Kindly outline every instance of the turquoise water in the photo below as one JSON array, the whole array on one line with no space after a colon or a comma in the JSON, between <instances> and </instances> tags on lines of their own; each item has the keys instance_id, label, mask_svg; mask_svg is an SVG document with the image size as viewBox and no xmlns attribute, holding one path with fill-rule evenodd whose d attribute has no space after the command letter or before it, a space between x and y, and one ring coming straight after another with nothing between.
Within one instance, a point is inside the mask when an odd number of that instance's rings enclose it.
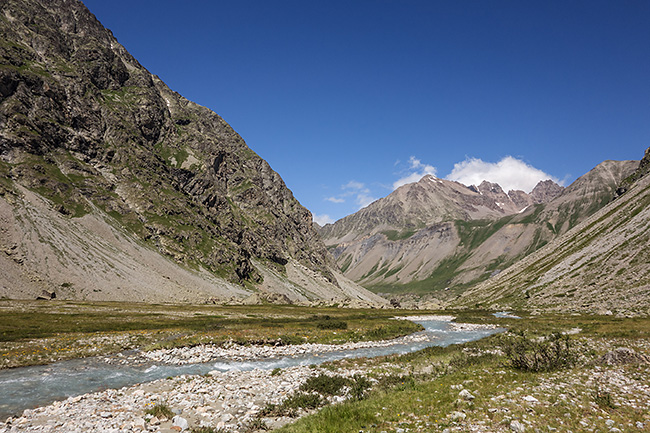
<instances>
[{"instance_id":1,"label":"turquoise water","mask_svg":"<svg viewBox=\"0 0 650 433\"><path fill-rule=\"evenodd\" d=\"M425 330L413 335L420 337L417 341L407 338L394 339L390 346L337 351L288 357L272 358L248 361L230 361L226 359L206 363L182 365L162 365L153 363L135 366L106 363L103 358L88 358L65 361L49 365L0 370L0 419L21 414L23 410L49 404L57 400L105 389L123 387L168 377L186 374L205 374L216 369L221 371L284 368L299 365L311 365L346 358L371 357L412 352L431 346L446 346L480 339L504 330L503 329L452 330L448 321L416 321L424 326Z\"/></svg>"}]
</instances>

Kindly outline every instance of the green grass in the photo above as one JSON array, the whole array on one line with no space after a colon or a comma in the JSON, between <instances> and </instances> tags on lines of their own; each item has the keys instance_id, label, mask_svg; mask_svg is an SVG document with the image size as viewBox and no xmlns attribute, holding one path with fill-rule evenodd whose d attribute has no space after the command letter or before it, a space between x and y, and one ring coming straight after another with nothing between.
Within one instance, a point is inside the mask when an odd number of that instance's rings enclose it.
<instances>
[{"instance_id":1,"label":"green grass","mask_svg":"<svg viewBox=\"0 0 650 433\"><path fill-rule=\"evenodd\" d=\"M427 279L420 280L416 280L403 284L387 283L376 284L368 287L373 291L377 293L385 292L388 293L407 293L424 294L440 292L449 286L453 278L459 273L458 268L469 258L469 254L462 253L443 259L440 263ZM457 294L461 290L469 286L469 284L455 285L451 294Z\"/></svg>"},{"instance_id":2,"label":"green grass","mask_svg":"<svg viewBox=\"0 0 650 433\"><path fill-rule=\"evenodd\" d=\"M165 418L171 419L175 415L172 411L167 405L163 404L157 404L151 408L146 410L145 413L160 418L160 419Z\"/></svg>"},{"instance_id":3,"label":"green grass","mask_svg":"<svg viewBox=\"0 0 650 433\"><path fill-rule=\"evenodd\" d=\"M486 220L472 220L470 221L456 220L455 223L460 239L460 245L471 251L475 249L500 229L507 224L513 219L513 216L506 216L496 221Z\"/></svg>"},{"instance_id":4,"label":"green grass","mask_svg":"<svg viewBox=\"0 0 650 433\"><path fill-rule=\"evenodd\" d=\"M59 301L45 302L0 300L0 367L47 363L54 360L109 353L135 348L165 348L209 343L218 344L230 340L243 344L298 344L306 342L325 343L338 343L392 338L418 331L421 326L409 321L390 320L396 313L390 310L364 310L267 305L253 306L161 305L133 303L90 303ZM111 337L107 343L92 343L90 339L103 335ZM125 340L116 343L112 340Z\"/></svg>"},{"instance_id":5,"label":"green grass","mask_svg":"<svg viewBox=\"0 0 650 433\"><path fill-rule=\"evenodd\" d=\"M416 233L416 229L406 229L401 231L393 230L382 231L381 233L385 235L389 241L393 241L404 240L409 238Z\"/></svg>"},{"instance_id":6,"label":"green grass","mask_svg":"<svg viewBox=\"0 0 650 433\"><path fill-rule=\"evenodd\" d=\"M378 384L365 399L325 407L320 411L279 429L278 433L358 433L374 433L402 431L425 432L440 432L447 428L471 431L470 425L483 425L483 431L508 431L511 420L526 420L534 427L548 426L563 431L583 432L600 430L606 431L605 420L611 418L618 426L638 422L647 422L643 410L635 409L632 405L620 406L611 391L591 385L584 380L594 368L590 361L599 353L580 350L587 359L575 366L568 364L549 372L517 369L509 366L507 357L491 353L493 349L501 347L503 336L493 336L479 341L446 347L432 347L402 356L395 355L361 362L374 366L378 372L395 372L380 376ZM514 338L519 333L536 336L591 324L591 327L577 337L563 337L572 340L576 338L581 345L603 348L625 344L628 339L610 341L619 332L615 329L629 326L634 331L644 330L640 338L649 339L650 319L616 319L611 317L554 315L527 317L523 320L497 319L484 311L466 311L462 320L477 323L491 322L512 325ZM643 366L627 368L628 373L642 384L647 382L649 369ZM471 402L458 397L461 389L468 389L475 397ZM530 405L523 402L522 397L532 394L541 400L538 404ZM453 421L451 413L461 410L468 418L463 421ZM581 424L585 419L589 422L588 428Z\"/></svg>"}]
</instances>

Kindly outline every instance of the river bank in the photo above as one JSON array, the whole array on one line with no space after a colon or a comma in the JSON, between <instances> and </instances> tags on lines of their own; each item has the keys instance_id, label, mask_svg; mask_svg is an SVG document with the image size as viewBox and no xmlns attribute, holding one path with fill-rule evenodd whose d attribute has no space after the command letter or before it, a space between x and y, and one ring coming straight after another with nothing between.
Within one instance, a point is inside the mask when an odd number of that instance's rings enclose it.
<instances>
[{"instance_id":1,"label":"river bank","mask_svg":"<svg viewBox=\"0 0 650 433\"><path fill-rule=\"evenodd\" d=\"M417 317L427 330L393 340L348 343L337 345L311 344L284 346L203 345L124 354L103 359L104 366L100 367L93 365L73 366L71 371L60 373L51 369L35 371L36 380L7 376L22 370L4 372L5 379L0 373L0 383L9 394L13 386L15 398L22 398L27 392L26 386L41 395L59 373L66 386L75 381L82 384L93 379L111 386L111 375L124 375L129 368L137 369L129 373L144 382L149 377L182 371L177 368L203 369L201 375L181 375L175 378L153 380L147 383L98 392L79 395L32 410L25 410L19 418L8 420L1 431L110 431L114 429L120 431L143 427L142 419L150 431L167 431L172 420L162 421L156 418L152 422L144 417L144 411L156 404L179 404L175 409L194 426L222 424L231 429L241 429L257 417L264 404L276 404L291 394L309 377L328 371L315 365L325 361L356 357L371 357L394 353L407 353L433 345L446 345L481 338L498 331L495 325L450 324L451 317ZM342 369L336 373L347 378L359 374L365 375L365 371L356 369ZM267 424L276 426L291 420L278 417L261 420ZM104 368L96 371L92 368Z\"/></svg>"},{"instance_id":2,"label":"river bank","mask_svg":"<svg viewBox=\"0 0 650 433\"><path fill-rule=\"evenodd\" d=\"M331 344L389 339L411 334L422 329L414 322L391 320L397 314L409 315L409 311L371 310L358 310L338 308L316 308L276 305L240 306L208 305L157 305L137 303L78 303L70 301L21 301L0 299L0 370L33 365L45 365L67 360L90 357L109 356L126 351L195 346L200 344L219 345L232 341L241 345L318 343Z\"/></svg>"},{"instance_id":3,"label":"river bank","mask_svg":"<svg viewBox=\"0 0 650 433\"><path fill-rule=\"evenodd\" d=\"M194 375L185 375L122 388L81 395L32 410L25 410L21 417L9 419L4 425L0 424L0 432L61 432L76 433L99 432L115 433L119 432L148 431L165 433L176 431L185 426L199 427L206 426L234 431L240 431L255 422L261 410L271 404L279 404L298 389L308 378L323 374L334 374L330 370L318 367L298 366L284 369L280 372L256 369L251 371L214 371L204 376ZM146 415L146 411L157 405L165 405L179 416L174 420ZM287 416L275 417L260 417L265 426L276 428L296 419ZM366 373L365 369L338 369L336 374L345 377ZM342 401L346 397L335 397L332 402ZM302 410L298 416L308 413Z\"/></svg>"}]
</instances>

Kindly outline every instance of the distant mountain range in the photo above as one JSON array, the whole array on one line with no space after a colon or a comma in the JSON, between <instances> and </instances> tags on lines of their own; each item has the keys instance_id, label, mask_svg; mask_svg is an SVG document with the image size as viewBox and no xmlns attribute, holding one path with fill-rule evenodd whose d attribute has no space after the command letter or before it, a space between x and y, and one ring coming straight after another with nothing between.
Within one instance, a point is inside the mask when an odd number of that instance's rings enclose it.
<instances>
[{"instance_id":1,"label":"distant mountain range","mask_svg":"<svg viewBox=\"0 0 650 433\"><path fill-rule=\"evenodd\" d=\"M5 0L0 5L0 297L29 298L42 295L73 299L151 301L238 301L254 295L255 299L300 302L317 302L382 305L386 302L343 277L313 228L311 215L293 196L278 176L219 115L180 96L140 65L78 0Z\"/></svg>"},{"instance_id":2,"label":"distant mountain range","mask_svg":"<svg viewBox=\"0 0 650 433\"><path fill-rule=\"evenodd\" d=\"M428 306L445 305L479 283L493 277L571 229L611 201L618 187L639 165L638 161L605 161L564 189L551 181L540 182L530 194L520 191L504 192L499 185L485 182L476 187L426 176L418 182L405 185L354 214L319 229L321 235L346 276L376 292L403 299L399 294L414 293L434 302Z\"/></svg>"},{"instance_id":3,"label":"distant mountain range","mask_svg":"<svg viewBox=\"0 0 650 433\"><path fill-rule=\"evenodd\" d=\"M603 314L650 314L650 174L650 148L648 148L637 170L623 181L616 194L616 198L544 247L526 257L503 272L463 293L461 297L453 301L453 305L470 307L540 309L561 311L592 312Z\"/></svg>"}]
</instances>

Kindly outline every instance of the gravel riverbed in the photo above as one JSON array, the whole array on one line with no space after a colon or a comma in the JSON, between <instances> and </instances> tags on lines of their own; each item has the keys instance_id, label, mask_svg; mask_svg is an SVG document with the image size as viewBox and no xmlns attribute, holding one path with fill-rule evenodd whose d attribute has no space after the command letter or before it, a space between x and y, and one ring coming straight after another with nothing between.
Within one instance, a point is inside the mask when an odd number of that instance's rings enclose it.
<instances>
[{"instance_id":1,"label":"gravel riverbed","mask_svg":"<svg viewBox=\"0 0 650 433\"><path fill-rule=\"evenodd\" d=\"M70 398L47 406L25 411L21 417L11 418L4 424L0 424L0 433L14 432L105 432L110 433L142 431L159 432L170 432L189 427L209 426L237 431L249 425L266 405L280 403L295 391L309 378L322 372L334 374L325 369L305 366L285 368L278 374L268 370L236 371L224 372L214 371L205 376L187 375L155 381L115 390L111 389ZM174 419L159 419L144 413L157 404L165 404L179 415ZM287 417L262 418L267 426L274 428L295 420ZM365 373L361 369L337 371L337 375L348 376Z\"/></svg>"},{"instance_id":2,"label":"gravel riverbed","mask_svg":"<svg viewBox=\"0 0 650 433\"><path fill-rule=\"evenodd\" d=\"M269 404L279 404L296 391L309 378L323 373L348 377L367 373L363 367L339 368L335 373L324 367L302 365L273 370L223 371L216 369L205 375L183 375L116 389L110 389L76 396L41 407L25 410L20 417L10 418L0 426L0 433L17 432L130 432L136 431L171 432L206 426L227 431L244 431L252 422L259 422L259 412ZM399 344L426 342L432 337L424 333L417 333L394 340L346 343L337 345L313 344L275 346L227 344L223 345L208 345L130 353L104 358L105 362L122 365L150 364L154 365L180 365L221 361L243 361L306 356L330 352L369 348L379 348ZM178 415L172 419L160 419L145 413L157 404L165 404ZM262 421L270 428L276 428L295 419L286 417L263 417ZM490 326L453 323L450 329L455 331L494 328ZM344 400L346 396L329 397L332 403ZM426 317L421 320L449 320L453 318ZM307 412L303 411L296 414L303 417Z\"/></svg>"}]
</instances>

